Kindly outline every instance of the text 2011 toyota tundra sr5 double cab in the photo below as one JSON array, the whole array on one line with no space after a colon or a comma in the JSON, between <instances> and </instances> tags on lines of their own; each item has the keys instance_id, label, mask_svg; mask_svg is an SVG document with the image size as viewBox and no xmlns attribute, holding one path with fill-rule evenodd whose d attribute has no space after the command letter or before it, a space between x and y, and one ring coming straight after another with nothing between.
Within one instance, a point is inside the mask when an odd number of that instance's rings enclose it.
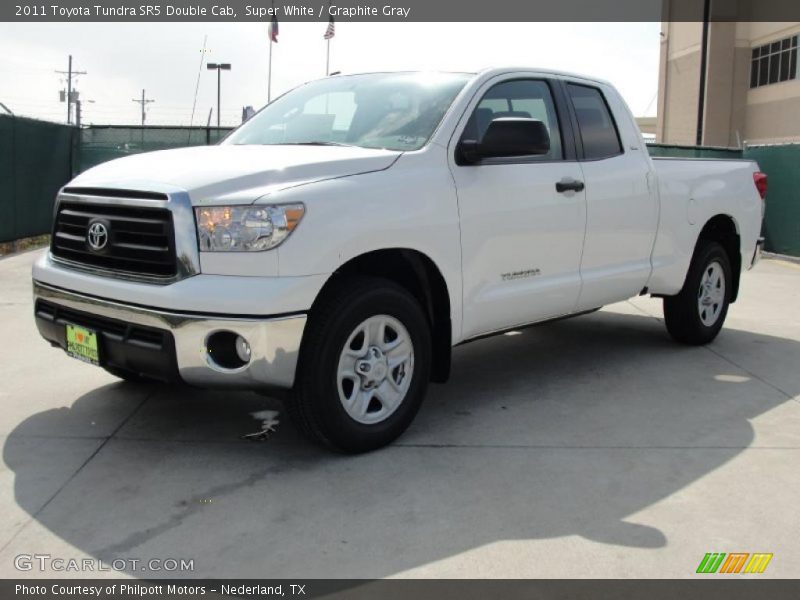
<instances>
[{"instance_id":1,"label":"text 2011 toyota tundra sr5 double cab","mask_svg":"<svg viewBox=\"0 0 800 600\"><path fill-rule=\"evenodd\" d=\"M275 100L218 145L141 154L105 163L78 176L58 194L51 249L34 265L35 318L41 334L53 344L124 379L179 380L196 386L288 391L285 408L308 437L347 453L373 449L391 442L409 426L431 381L447 380L452 346L475 338L550 319L579 314L644 293L663 297L666 328L677 341L699 345L713 340L739 290L740 272L758 260L766 178L752 161L651 159L628 108L611 84L583 77L541 70L493 69L476 74L386 73L331 77L305 84Z\"/></svg>"}]
</instances>

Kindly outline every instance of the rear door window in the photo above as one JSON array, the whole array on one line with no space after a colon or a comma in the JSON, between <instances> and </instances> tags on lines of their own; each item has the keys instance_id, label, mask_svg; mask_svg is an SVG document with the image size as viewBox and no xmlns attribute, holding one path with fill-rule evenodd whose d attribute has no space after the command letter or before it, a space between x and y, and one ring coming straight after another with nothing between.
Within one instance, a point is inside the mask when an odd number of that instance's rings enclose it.
<instances>
[{"instance_id":1,"label":"rear door window","mask_svg":"<svg viewBox=\"0 0 800 600\"><path fill-rule=\"evenodd\" d=\"M622 148L619 135L614 121L604 97L599 89L593 87L569 83L567 87L576 115L579 127L580 135L583 145L584 159L589 160L603 159L621 154Z\"/></svg>"}]
</instances>

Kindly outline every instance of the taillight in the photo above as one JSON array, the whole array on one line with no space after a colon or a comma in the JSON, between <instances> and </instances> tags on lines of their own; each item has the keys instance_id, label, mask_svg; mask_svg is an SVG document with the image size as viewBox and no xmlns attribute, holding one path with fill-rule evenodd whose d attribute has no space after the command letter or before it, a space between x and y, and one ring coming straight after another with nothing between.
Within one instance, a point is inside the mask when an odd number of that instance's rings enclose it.
<instances>
[{"instance_id":1,"label":"taillight","mask_svg":"<svg viewBox=\"0 0 800 600\"><path fill-rule=\"evenodd\" d=\"M768 178L766 174L762 172L758 171L753 173L753 178L755 186L762 200L764 200L767 192L768 182Z\"/></svg>"}]
</instances>

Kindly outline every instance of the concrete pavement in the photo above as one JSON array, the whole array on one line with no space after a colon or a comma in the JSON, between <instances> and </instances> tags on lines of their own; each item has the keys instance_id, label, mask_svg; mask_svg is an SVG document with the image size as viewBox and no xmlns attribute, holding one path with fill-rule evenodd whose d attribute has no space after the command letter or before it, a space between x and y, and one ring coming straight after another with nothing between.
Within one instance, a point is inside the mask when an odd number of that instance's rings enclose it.
<instances>
[{"instance_id":1,"label":"concrete pavement","mask_svg":"<svg viewBox=\"0 0 800 600\"><path fill-rule=\"evenodd\" d=\"M248 393L228 393L122 383L101 370L79 363L41 341L33 325L29 273L37 251L0 260L0 390L3 469L0 478L0 576L84 577L92 573L19 571L13 565L18 555L44 554L67 559L191 559L194 571L153 573L129 566L100 576L235 577L692 577L705 552L771 552L775 555L762 577L800 577L800 469L800 265L768 260L743 277L743 290L718 341L702 349L671 343L661 321L660 301L643 298L611 306L596 313L466 345L455 350L451 383L433 386L413 427L393 446L365 456L337 457L307 444L283 418L276 434L265 442L243 442L239 436L260 429L253 412L280 408L280 402Z\"/></svg>"}]
</instances>

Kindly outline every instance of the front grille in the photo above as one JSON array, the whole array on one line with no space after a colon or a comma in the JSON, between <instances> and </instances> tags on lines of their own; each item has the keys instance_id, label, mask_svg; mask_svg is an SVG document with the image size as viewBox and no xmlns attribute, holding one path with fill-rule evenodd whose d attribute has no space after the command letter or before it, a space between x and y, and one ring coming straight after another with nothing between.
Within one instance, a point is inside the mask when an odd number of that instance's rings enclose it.
<instances>
[{"instance_id":1,"label":"front grille","mask_svg":"<svg viewBox=\"0 0 800 600\"><path fill-rule=\"evenodd\" d=\"M172 215L168 209L161 208L90 204L64 201L60 203L54 225L51 249L54 256L73 262L98 268L134 274L170 278L177 273ZM105 247L98 251L92 250L87 242L87 236L90 225L98 221L103 223L108 231L108 238Z\"/></svg>"}]
</instances>

